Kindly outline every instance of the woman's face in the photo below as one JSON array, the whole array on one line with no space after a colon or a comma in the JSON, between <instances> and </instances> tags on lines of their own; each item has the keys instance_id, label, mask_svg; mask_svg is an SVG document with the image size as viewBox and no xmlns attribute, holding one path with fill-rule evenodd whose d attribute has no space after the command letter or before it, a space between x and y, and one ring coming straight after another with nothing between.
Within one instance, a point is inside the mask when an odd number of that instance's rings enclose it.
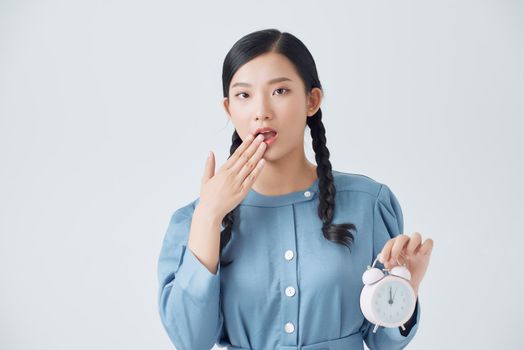
<instances>
[{"instance_id":1,"label":"woman's face","mask_svg":"<svg viewBox=\"0 0 524 350\"><path fill-rule=\"evenodd\" d=\"M270 127L276 130L278 134L276 139L266 149L264 157L267 161L275 160L291 152L303 151L306 117L314 115L320 106L322 94L321 90L317 88L312 89L311 93L306 96L304 84L291 62L283 55L275 53L268 53L256 57L239 68L232 78L229 89L229 98L224 98L224 107L237 132L243 141L249 134L262 127Z\"/></svg>"}]
</instances>

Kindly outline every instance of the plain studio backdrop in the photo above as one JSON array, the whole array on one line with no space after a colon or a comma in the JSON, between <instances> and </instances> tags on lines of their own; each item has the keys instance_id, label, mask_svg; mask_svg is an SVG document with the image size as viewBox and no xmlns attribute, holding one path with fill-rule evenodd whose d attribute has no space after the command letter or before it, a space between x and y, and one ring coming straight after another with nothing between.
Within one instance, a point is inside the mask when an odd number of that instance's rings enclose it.
<instances>
[{"instance_id":1,"label":"plain studio backdrop","mask_svg":"<svg viewBox=\"0 0 524 350\"><path fill-rule=\"evenodd\" d=\"M422 308L420 328L408 349L523 349L522 327L524 315L521 264L524 240L523 218L524 14L523 1L282 1L274 2L216 1L184 3L164 1L0 1L0 348L8 350L53 349L173 349L161 323L157 307L157 258L172 211L198 197L207 151L215 151L218 167L227 159L233 127L222 108L221 68L226 53L240 37L258 29L273 28L292 33L302 40L314 56L325 95L321 106L334 170L364 174L391 187L403 208L406 235L417 231L434 241L433 257L419 291ZM315 162L308 128L306 139L308 159Z\"/></svg>"}]
</instances>

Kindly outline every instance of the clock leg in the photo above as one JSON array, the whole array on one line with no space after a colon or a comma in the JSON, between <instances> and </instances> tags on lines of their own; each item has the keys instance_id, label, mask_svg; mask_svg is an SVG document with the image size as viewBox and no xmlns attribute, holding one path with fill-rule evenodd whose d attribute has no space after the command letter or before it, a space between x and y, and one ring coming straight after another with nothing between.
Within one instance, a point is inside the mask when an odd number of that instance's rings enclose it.
<instances>
[{"instance_id":1,"label":"clock leg","mask_svg":"<svg viewBox=\"0 0 524 350\"><path fill-rule=\"evenodd\" d=\"M379 326L380 325L376 324L373 330L373 333L376 333L377 330Z\"/></svg>"}]
</instances>

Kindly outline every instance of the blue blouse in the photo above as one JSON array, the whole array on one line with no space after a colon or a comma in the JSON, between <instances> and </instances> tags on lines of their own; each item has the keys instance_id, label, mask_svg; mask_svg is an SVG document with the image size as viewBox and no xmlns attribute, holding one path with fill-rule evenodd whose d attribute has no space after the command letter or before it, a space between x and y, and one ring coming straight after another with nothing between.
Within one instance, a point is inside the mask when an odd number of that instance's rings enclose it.
<instances>
[{"instance_id":1,"label":"blue blouse","mask_svg":"<svg viewBox=\"0 0 524 350\"><path fill-rule=\"evenodd\" d=\"M374 325L365 319L360 308L360 293L363 287L362 275L389 239L403 233L403 215L398 200L388 186L361 174L345 173L333 170L336 193L333 223L353 223L357 226L350 252L347 247L325 239L321 231L322 223L317 213L318 199L318 179L307 189L277 196L265 196L251 189L235 211L231 239L224 249L222 259L235 261L226 267L219 264L216 274L211 273L187 247L192 215L199 198L175 210L167 228L158 260L158 277L159 281L158 304L161 321L172 343L180 350L212 349L215 344L229 349L330 350L363 349L363 341L371 349L402 349L410 342L418 329L420 314L419 299L413 318L415 322L406 336L401 333L400 328L380 328L373 334ZM385 267L377 261L376 267Z\"/></svg>"}]
</instances>

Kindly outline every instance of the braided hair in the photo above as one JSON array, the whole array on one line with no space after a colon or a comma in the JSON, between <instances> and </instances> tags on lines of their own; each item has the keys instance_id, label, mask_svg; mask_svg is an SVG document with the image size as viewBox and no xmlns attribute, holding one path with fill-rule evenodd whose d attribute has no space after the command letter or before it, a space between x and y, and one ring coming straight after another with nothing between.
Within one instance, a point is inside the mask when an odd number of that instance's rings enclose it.
<instances>
[{"instance_id":1,"label":"braided hair","mask_svg":"<svg viewBox=\"0 0 524 350\"><path fill-rule=\"evenodd\" d=\"M285 55L293 64L304 82L306 94L315 87L322 89L318 76L315 63L311 54L304 44L292 34L274 29L266 29L253 32L246 35L236 42L226 56L223 65L222 80L224 97L229 97L229 85L234 74L241 66L250 60L264 53L273 52ZM329 159L330 153L326 145L325 127L322 121L322 112L320 107L313 116L307 118L307 125L310 129L317 168L319 195L318 216L323 221L322 232L326 239L339 244L347 246L350 251L354 237L350 230L356 230L356 226L352 223L333 224L332 221L335 209L335 200L336 190L333 177L331 163ZM222 254L222 250L231 239L235 208L223 217L220 244L220 257ZM232 142L228 159L243 142L235 129L232 138ZM221 266L228 266L232 261L220 261Z\"/></svg>"}]
</instances>

